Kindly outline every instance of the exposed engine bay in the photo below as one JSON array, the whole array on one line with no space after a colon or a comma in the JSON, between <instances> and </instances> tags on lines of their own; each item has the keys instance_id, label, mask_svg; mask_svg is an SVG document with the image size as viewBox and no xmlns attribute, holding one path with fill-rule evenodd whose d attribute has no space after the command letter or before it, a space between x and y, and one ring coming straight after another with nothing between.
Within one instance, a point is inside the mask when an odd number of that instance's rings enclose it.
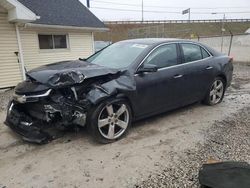
<instances>
[{"instance_id":1,"label":"exposed engine bay","mask_svg":"<svg viewBox=\"0 0 250 188\"><path fill-rule=\"evenodd\" d=\"M24 140L37 143L47 143L55 138L49 133L49 129L54 128L61 130L65 130L73 128L75 126L80 126L82 127L86 125L88 113L92 106L107 98L116 94L135 90L135 84L129 72L105 68L97 65L90 64L86 62L77 60L78 61L69 61L43 66L26 73L27 79L16 86L14 96L8 107L7 116L5 123L7 125L23 136Z\"/></svg>"}]
</instances>

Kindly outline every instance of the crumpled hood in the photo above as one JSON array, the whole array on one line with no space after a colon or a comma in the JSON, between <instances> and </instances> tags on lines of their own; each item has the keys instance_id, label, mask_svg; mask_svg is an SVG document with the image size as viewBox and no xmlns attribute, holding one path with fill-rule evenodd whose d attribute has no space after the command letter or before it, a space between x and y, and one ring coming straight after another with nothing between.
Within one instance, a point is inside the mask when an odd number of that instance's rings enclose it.
<instances>
[{"instance_id":1,"label":"crumpled hood","mask_svg":"<svg viewBox=\"0 0 250 188\"><path fill-rule=\"evenodd\" d=\"M116 74L120 71L117 69L112 69L107 67L103 67L98 65L78 60L73 60L75 61L64 61L51 64L42 66L34 69L26 73L27 76L32 78L36 80L36 81L46 85L50 87L59 87L82 83L85 79L90 78L107 75L110 74Z\"/></svg>"}]
</instances>

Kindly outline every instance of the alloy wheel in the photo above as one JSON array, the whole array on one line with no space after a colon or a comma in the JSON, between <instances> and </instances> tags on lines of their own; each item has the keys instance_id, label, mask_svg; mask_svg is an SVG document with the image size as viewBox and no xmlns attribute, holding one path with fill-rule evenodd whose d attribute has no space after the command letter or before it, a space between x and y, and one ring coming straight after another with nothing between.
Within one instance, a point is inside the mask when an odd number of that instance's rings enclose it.
<instances>
[{"instance_id":1,"label":"alloy wheel","mask_svg":"<svg viewBox=\"0 0 250 188\"><path fill-rule=\"evenodd\" d=\"M126 130L129 124L129 112L127 106L124 104L112 103L114 104L109 104L104 107L101 111L98 118L98 128L101 135L107 139L111 140L119 138Z\"/></svg>"},{"instance_id":2,"label":"alloy wheel","mask_svg":"<svg viewBox=\"0 0 250 188\"><path fill-rule=\"evenodd\" d=\"M211 88L210 93L210 101L212 104L216 104L220 102L223 96L224 90L224 85L222 81L220 80L215 80Z\"/></svg>"}]
</instances>

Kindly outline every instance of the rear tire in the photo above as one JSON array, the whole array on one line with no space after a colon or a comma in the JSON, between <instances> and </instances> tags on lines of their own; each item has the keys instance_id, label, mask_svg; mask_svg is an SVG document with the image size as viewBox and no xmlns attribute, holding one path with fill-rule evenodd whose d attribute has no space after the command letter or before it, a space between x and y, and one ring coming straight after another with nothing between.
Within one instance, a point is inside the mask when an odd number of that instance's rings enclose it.
<instances>
[{"instance_id":1,"label":"rear tire","mask_svg":"<svg viewBox=\"0 0 250 188\"><path fill-rule=\"evenodd\" d=\"M203 101L204 104L212 106L217 104L221 103L224 97L225 89L226 84L224 79L220 77L216 77L209 88L208 92L207 92L204 100Z\"/></svg>"},{"instance_id":2,"label":"rear tire","mask_svg":"<svg viewBox=\"0 0 250 188\"><path fill-rule=\"evenodd\" d=\"M88 119L88 129L94 139L95 140L101 143L105 144L114 142L120 139L125 135L126 135L131 125L131 123L132 115L130 106L125 99L111 99L103 102L94 107L90 112Z\"/></svg>"}]
</instances>

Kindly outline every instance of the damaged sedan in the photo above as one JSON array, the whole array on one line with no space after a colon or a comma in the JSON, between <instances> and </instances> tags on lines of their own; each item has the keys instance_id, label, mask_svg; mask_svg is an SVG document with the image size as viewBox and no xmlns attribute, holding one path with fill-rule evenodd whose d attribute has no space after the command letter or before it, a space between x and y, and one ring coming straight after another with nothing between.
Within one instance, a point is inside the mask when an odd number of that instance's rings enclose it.
<instances>
[{"instance_id":1,"label":"damaged sedan","mask_svg":"<svg viewBox=\"0 0 250 188\"><path fill-rule=\"evenodd\" d=\"M230 85L233 71L232 58L222 54L202 44L186 40L174 39L135 39L115 43L98 52L86 59L59 62L39 67L26 73L27 79L15 87L15 94L9 104L5 124L22 136L24 140L37 143L46 143L54 139L49 129L67 130L75 127L87 127L94 139L102 143L110 143L122 138L128 131L133 121L157 114L200 101L209 105L215 105L222 101L226 88Z\"/></svg>"}]
</instances>

